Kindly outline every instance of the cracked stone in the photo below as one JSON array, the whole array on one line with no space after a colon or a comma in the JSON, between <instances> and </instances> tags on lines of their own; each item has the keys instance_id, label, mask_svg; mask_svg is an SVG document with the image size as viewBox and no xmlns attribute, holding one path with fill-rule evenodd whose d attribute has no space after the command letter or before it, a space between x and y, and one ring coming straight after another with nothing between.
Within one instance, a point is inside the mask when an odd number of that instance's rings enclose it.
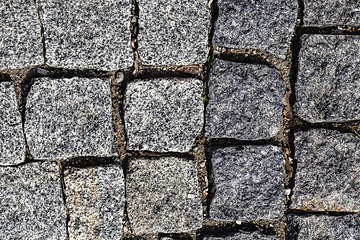
<instances>
[{"instance_id":1,"label":"cracked stone","mask_svg":"<svg viewBox=\"0 0 360 240\"><path fill-rule=\"evenodd\" d=\"M74 77L74 78L53 79L47 78L39 78L35 79L27 98L26 108L25 133L28 145L31 153L35 159L43 160L62 159L84 156L109 157L117 155L114 143L114 136L112 124L110 80L104 80L95 78L91 79Z\"/></svg>"},{"instance_id":2,"label":"cracked stone","mask_svg":"<svg viewBox=\"0 0 360 240\"><path fill-rule=\"evenodd\" d=\"M252 232L238 231L240 232L235 232L223 234L217 234L213 236L211 235L206 235L204 238L204 240L249 240L275 240L277 239L276 236L267 235L257 232Z\"/></svg>"}]
</instances>

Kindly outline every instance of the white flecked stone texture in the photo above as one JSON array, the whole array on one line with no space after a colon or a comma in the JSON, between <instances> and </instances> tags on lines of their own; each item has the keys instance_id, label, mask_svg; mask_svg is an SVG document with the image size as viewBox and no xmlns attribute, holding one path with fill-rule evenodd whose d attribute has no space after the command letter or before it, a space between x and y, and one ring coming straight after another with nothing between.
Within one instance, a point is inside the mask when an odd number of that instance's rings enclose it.
<instances>
[{"instance_id":1,"label":"white flecked stone texture","mask_svg":"<svg viewBox=\"0 0 360 240\"><path fill-rule=\"evenodd\" d=\"M182 152L189 151L194 143L195 139L202 129L204 106L202 96L203 88L203 84L200 80L192 78L188 79L182 78L159 78L161 79L141 80L136 80L128 83L125 95L124 110L125 127L128 139L127 146L128 150L144 150L158 152Z\"/></svg>"},{"instance_id":2,"label":"white flecked stone texture","mask_svg":"<svg viewBox=\"0 0 360 240\"><path fill-rule=\"evenodd\" d=\"M209 235L204 237L204 240L275 240L279 239L275 236L269 235L265 235L261 233L257 232L250 232L240 231L238 232L222 234L221 236L213 236Z\"/></svg>"},{"instance_id":3,"label":"white flecked stone texture","mask_svg":"<svg viewBox=\"0 0 360 240\"><path fill-rule=\"evenodd\" d=\"M44 160L64 159L68 158L84 156L109 157L117 155L114 143L114 136L112 122L110 80L104 80L96 78L91 79L74 77L69 79L67 78L60 79L40 78L35 79L27 98L25 124L25 133L28 145L31 153L35 159Z\"/></svg>"},{"instance_id":4,"label":"white flecked stone texture","mask_svg":"<svg viewBox=\"0 0 360 240\"><path fill-rule=\"evenodd\" d=\"M42 64L44 63L41 33L41 26L36 7L33 1L25 0L19 0L5 1L0 1L0 70L22 68L30 66Z\"/></svg>"},{"instance_id":5,"label":"white flecked stone texture","mask_svg":"<svg viewBox=\"0 0 360 240\"><path fill-rule=\"evenodd\" d=\"M141 63L147 65L187 65L203 63L207 62L208 48L208 28L210 24L210 14L207 5L207 0L153 0L151 1L143 0L138 1L140 11L139 16L139 47L138 49Z\"/></svg>"},{"instance_id":6,"label":"white flecked stone texture","mask_svg":"<svg viewBox=\"0 0 360 240\"><path fill-rule=\"evenodd\" d=\"M202 206L199 197L197 176L197 172L194 160L174 157L162 157L158 158L146 158L130 159L126 182L126 191L127 211L131 228L135 234L142 234L162 232L167 233L185 232L201 228L203 219Z\"/></svg>"},{"instance_id":7,"label":"white flecked stone texture","mask_svg":"<svg viewBox=\"0 0 360 240\"><path fill-rule=\"evenodd\" d=\"M104 0L98 1L84 0L80 1L74 0L39 0L40 14L44 29L47 65L66 68L82 69L113 70L132 66L132 57L133 55L130 43L130 24L131 0Z\"/></svg>"}]
</instances>

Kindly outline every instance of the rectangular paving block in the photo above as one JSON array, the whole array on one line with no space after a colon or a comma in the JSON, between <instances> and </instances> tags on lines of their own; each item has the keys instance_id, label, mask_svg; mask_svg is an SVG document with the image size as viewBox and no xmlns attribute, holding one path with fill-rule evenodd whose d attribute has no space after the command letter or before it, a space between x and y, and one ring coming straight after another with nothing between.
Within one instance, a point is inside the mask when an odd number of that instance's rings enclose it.
<instances>
[{"instance_id":1,"label":"rectangular paving block","mask_svg":"<svg viewBox=\"0 0 360 240\"><path fill-rule=\"evenodd\" d=\"M161 232L166 233L171 233L186 232L201 228L203 219L202 207L199 196L197 173L194 160L175 157L160 157L158 158L147 158L129 159L129 166L126 181L126 191L127 211L131 228L134 234L144 234Z\"/></svg>"},{"instance_id":2,"label":"rectangular paving block","mask_svg":"<svg viewBox=\"0 0 360 240\"><path fill-rule=\"evenodd\" d=\"M240 147L229 147L210 150L211 156L211 162L213 185L211 190L212 198L210 205L210 218L217 220L231 221L242 220L250 221L263 219L270 220L275 220L280 218L284 215L285 201L285 190L283 182L283 156L280 148L273 146L242 146Z\"/></svg>"},{"instance_id":3,"label":"rectangular paving block","mask_svg":"<svg viewBox=\"0 0 360 240\"><path fill-rule=\"evenodd\" d=\"M304 25L317 26L342 25L360 25L360 2L356 0L304 0Z\"/></svg>"},{"instance_id":4,"label":"rectangular paving block","mask_svg":"<svg viewBox=\"0 0 360 240\"><path fill-rule=\"evenodd\" d=\"M27 98L26 108L25 133L28 145L31 153L35 159L43 160L56 159L63 159L82 156L111 157L117 155L114 143L114 136L112 124L111 103L110 80L82 78L75 77L73 78L54 79L46 78L39 78L35 79Z\"/></svg>"},{"instance_id":5,"label":"rectangular paving block","mask_svg":"<svg viewBox=\"0 0 360 240\"><path fill-rule=\"evenodd\" d=\"M279 239L275 236L270 235L266 235L256 231L254 232L250 232L241 231L237 232L233 232L221 234L216 234L216 236L209 235L205 235L204 240L275 240Z\"/></svg>"},{"instance_id":6,"label":"rectangular paving block","mask_svg":"<svg viewBox=\"0 0 360 240\"><path fill-rule=\"evenodd\" d=\"M49 239L66 240L66 212L62 194L59 168L55 162L36 162L14 167L0 167L0 239L23 239L34 240Z\"/></svg>"},{"instance_id":7,"label":"rectangular paving block","mask_svg":"<svg viewBox=\"0 0 360 240\"><path fill-rule=\"evenodd\" d=\"M282 104L285 90L285 84L277 71L264 65L258 64L248 64L238 63L220 60L215 60L210 72L210 76L208 85L209 89L209 101L206 110L206 117L205 136L212 138L236 138L246 140L266 139L275 136L280 129L281 114L283 106Z\"/></svg>"},{"instance_id":8,"label":"rectangular paving block","mask_svg":"<svg viewBox=\"0 0 360 240\"><path fill-rule=\"evenodd\" d=\"M210 24L210 16L207 4L207 0L154 0L150 1L146 0L139 0L138 2L140 11L139 15L139 33L138 38L139 42L138 49L141 63L145 65L187 65L203 63L207 62L208 48L208 28Z\"/></svg>"},{"instance_id":9,"label":"rectangular paving block","mask_svg":"<svg viewBox=\"0 0 360 240\"><path fill-rule=\"evenodd\" d=\"M319 35L303 35L301 39L301 48L299 56L298 77L295 87L296 95L296 101L294 109L302 119L312 122L333 121L360 120L360 60L359 56L360 48L360 36Z\"/></svg>"},{"instance_id":10,"label":"rectangular paving block","mask_svg":"<svg viewBox=\"0 0 360 240\"><path fill-rule=\"evenodd\" d=\"M70 216L68 225L69 227L69 234L70 240L105 239L121 239L123 225L122 223L125 201L125 195L123 171L119 164L112 164L110 165L82 168L77 168L73 167L65 168L64 175L65 187L66 205Z\"/></svg>"},{"instance_id":11,"label":"rectangular paving block","mask_svg":"<svg viewBox=\"0 0 360 240\"><path fill-rule=\"evenodd\" d=\"M360 196L360 180L358 176L360 169L360 138L350 133L341 133L334 130L316 129L305 131L299 131L295 132L295 158L297 165L295 180L295 185L293 192L291 208L298 209L316 211L360 211L360 204L359 200Z\"/></svg>"},{"instance_id":12,"label":"rectangular paving block","mask_svg":"<svg viewBox=\"0 0 360 240\"><path fill-rule=\"evenodd\" d=\"M215 25L213 44L226 47L235 48L246 48L261 49L276 55L281 58L285 58L289 47L291 38L294 31L297 15L297 1L279 0L253 0L249 1L235 0L218 0L219 15Z\"/></svg>"},{"instance_id":13,"label":"rectangular paving block","mask_svg":"<svg viewBox=\"0 0 360 240\"><path fill-rule=\"evenodd\" d=\"M286 239L288 240L299 239L297 240L318 239L322 239L335 240L342 239L353 240L360 239L360 219L358 215L328 216L330 215L301 215L289 214L287 217L288 221L286 231Z\"/></svg>"},{"instance_id":14,"label":"rectangular paving block","mask_svg":"<svg viewBox=\"0 0 360 240\"><path fill-rule=\"evenodd\" d=\"M130 82L127 86L125 96L124 110L125 128L128 140L127 148L130 150L144 150L158 152L182 152L189 151L193 145L196 138L202 129L203 123L203 116L204 106L202 97L203 87L202 81L192 78L188 79L182 78L159 78L161 79L137 80Z\"/></svg>"},{"instance_id":15,"label":"rectangular paving block","mask_svg":"<svg viewBox=\"0 0 360 240\"><path fill-rule=\"evenodd\" d=\"M81 69L113 70L132 66L132 49L130 43L130 22L131 0L106 0L98 1L84 0L80 1L74 0L39 0L40 15L43 25L46 50L46 56L47 64L51 66L57 67Z\"/></svg>"},{"instance_id":16,"label":"rectangular paving block","mask_svg":"<svg viewBox=\"0 0 360 240\"><path fill-rule=\"evenodd\" d=\"M14 0L10 1L0 1L0 70L22 68L30 66L42 64L44 63L41 30L41 25L36 7L34 1L24 0Z\"/></svg>"},{"instance_id":17,"label":"rectangular paving block","mask_svg":"<svg viewBox=\"0 0 360 240\"><path fill-rule=\"evenodd\" d=\"M15 90L14 86L12 82L0 82L0 114L1 118L0 125L0 165L13 165L21 163L25 161L25 141L22 126L22 122L15 94Z\"/></svg>"}]
</instances>

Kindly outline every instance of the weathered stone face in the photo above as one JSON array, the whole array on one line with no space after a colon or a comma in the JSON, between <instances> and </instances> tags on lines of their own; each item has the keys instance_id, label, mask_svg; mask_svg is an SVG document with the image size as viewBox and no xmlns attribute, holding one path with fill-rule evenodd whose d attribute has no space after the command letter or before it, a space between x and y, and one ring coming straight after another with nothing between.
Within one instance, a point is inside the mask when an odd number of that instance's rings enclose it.
<instances>
[{"instance_id":1,"label":"weathered stone face","mask_svg":"<svg viewBox=\"0 0 360 240\"><path fill-rule=\"evenodd\" d=\"M279 239L275 236L271 235L267 235L257 232L250 232L241 231L237 232L232 232L221 234L217 234L217 236L212 236L208 235L204 237L204 240L235 240L233 239L240 240L250 240L248 239L255 240L274 240Z\"/></svg>"}]
</instances>

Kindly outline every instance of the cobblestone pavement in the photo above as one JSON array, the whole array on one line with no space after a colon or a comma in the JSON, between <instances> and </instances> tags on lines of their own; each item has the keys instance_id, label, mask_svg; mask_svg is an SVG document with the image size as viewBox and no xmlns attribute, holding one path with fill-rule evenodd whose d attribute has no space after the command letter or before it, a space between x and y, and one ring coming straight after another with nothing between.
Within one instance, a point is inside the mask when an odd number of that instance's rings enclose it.
<instances>
[{"instance_id":1,"label":"cobblestone pavement","mask_svg":"<svg viewBox=\"0 0 360 240\"><path fill-rule=\"evenodd\" d=\"M248 239L360 239L360 2L347 0L172 0L12 0L0 4L0 239L106 239L213 240Z\"/></svg>"}]
</instances>

